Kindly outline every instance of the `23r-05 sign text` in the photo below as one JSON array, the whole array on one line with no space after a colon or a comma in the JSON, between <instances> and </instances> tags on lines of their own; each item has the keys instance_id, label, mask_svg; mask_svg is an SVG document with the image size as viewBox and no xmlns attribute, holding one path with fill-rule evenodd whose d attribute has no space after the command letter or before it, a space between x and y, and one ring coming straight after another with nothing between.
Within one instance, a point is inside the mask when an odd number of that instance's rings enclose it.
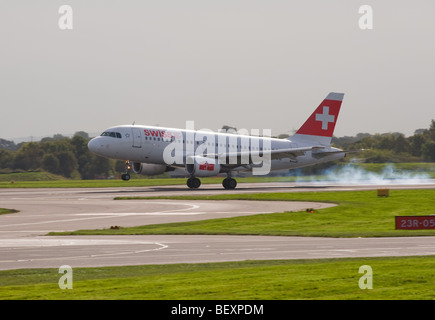
<instances>
[{"instance_id":1,"label":"23r-05 sign text","mask_svg":"<svg viewBox=\"0 0 435 320\"><path fill-rule=\"evenodd\" d=\"M408 230L431 229L435 229L435 215L431 216L396 216L396 229L404 230Z\"/></svg>"}]
</instances>

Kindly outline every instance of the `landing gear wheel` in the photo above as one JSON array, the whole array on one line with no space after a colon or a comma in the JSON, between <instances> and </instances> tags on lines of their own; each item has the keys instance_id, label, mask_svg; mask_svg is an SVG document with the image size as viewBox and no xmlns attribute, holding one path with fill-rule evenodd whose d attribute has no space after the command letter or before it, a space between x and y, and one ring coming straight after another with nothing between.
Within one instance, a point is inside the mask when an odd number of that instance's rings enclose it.
<instances>
[{"instance_id":1,"label":"landing gear wheel","mask_svg":"<svg viewBox=\"0 0 435 320\"><path fill-rule=\"evenodd\" d=\"M201 183L200 179L199 179L195 177L191 178L190 177L187 181L187 186L192 189L196 189L200 187Z\"/></svg>"},{"instance_id":2,"label":"landing gear wheel","mask_svg":"<svg viewBox=\"0 0 435 320\"><path fill-rule=\"evenodd\" d=\"M129 173L131 169L132 168L129 160L126 160L125 163L125 173L121 175L121 179L125 181L131 180L129 179L131 178Z\"/></svg>"},{"instance_id":3,"label":"landing gear wheel","mask_svg":"<svg viewBox=\"0 0 435 320\"><path fill-rule=\"evenodd\" d=\"M235 189L237 185L237 181L235 179L231 178L227 178L223 180L222 184L225 189Z\"/></svg>"}]
</instances>

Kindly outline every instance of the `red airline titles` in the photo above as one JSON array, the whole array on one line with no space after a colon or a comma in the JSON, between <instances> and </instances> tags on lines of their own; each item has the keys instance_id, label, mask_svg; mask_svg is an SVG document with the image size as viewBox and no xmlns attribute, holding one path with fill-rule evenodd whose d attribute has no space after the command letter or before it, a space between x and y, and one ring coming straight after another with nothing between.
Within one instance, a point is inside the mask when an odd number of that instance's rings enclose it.
<instances>
[{"instance_id":1,"label":"red airline titles","mask_svg":"<svg viewBox=\"0 0 435 320\"><path fill-rule=\"evenodd\" d=\"M159 137L164 138L168 138L177 137L177 135L169 131L163 130L158 130L146 129L144 130L145 136Z\"/></svg>"}]
</instances>

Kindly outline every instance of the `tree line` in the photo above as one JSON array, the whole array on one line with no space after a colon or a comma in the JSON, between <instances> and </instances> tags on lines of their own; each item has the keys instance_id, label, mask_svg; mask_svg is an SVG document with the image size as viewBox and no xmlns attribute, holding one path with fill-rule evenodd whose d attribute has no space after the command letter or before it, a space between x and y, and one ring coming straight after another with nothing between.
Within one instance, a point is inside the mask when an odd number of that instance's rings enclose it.
<instances>
[{"instance_id":1,"label":"tree line","mask_svg":"<svg viewBox=\"0 0 435 320\"><path fill-rule=\"evenodd\" d=\"M99 177L108 177L116 174L117 171L122 171L123 166L122 162L107 159L91 153L88 149L87 145L90 139L87 133L83 132L78 132L71 138L65 137L61 135L56 135L51 138L45 138L38 142L27 142L16 145L10 141L0 139L0 173L7 173L25 171L45 171L68 178L77 179L93 179Z\"/></svg>"},{"instance_id":2,"label":"tree line","mask_svg":"<svg viewBox=\"0 0 435 320\"><path fill-rule=\"evenodd\" d=\"M87 145L90 139L87 133L80 131L71 138L57 134L52 137L45 138L38 142L25 142L17 145L11 141L0 139L0 173L7 173L25 171L45 171L68 178L77 179L94 179L98 177L110 177L124 171L124 163L120 161L110 160L91 153L88 149ZM360 133L352 137L334 137L332 141L334 146L348 150L368 149L359 153L352 157L360 158L363 162L419 162L424 161L435 162L435 120L432 120L429 128L416 130L413 136L407 137L401 133L392 133L376 134Z\"/></svg>"},{"instance_id":3,"label":"tree line","mask_svg":"<svg viewBox=\"0 0 435 320\"><path fill-rule=\"evenodd\" d=\"M414 135L407 137L403 134L398 132L392 133L376 134L372 135L367 133L360 133L353 137L349 137L333 138L332 142L339 147L348 150L367 149L362 154L365 162L373 163L394 162L435 162L435 120L431 120L431 123L428 129L419 129L414 132Z\"/></svg>"}]
</instances>

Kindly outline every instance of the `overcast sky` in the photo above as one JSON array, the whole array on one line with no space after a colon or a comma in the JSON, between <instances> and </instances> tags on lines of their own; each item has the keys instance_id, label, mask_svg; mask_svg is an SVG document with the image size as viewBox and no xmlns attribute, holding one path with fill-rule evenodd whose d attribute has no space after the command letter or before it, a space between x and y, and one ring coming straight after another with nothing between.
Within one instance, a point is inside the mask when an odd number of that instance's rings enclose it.
<instances>
[{"instance_id":1,"label":"overcast sky","mask_svg":"<svg viewBox=\"0 0 435 320\"><path fill-rule=\"evenodd\" d=\"M435 0L402 1L308 0L144 0L138 1L46 0L42 1L2 0L0 4L0 138L38 137L56 134L72 134L77 131L96 133L115 125L132 123L184 128L186 121L195 121L195 127L216 130L225 124L246 129L272 129L272 134L287 133L297 130L330 91L344 92L345 96L335 132L336 136L354 135L360 132L378 133L399 131L411 136L416 129L429 127L431 119L435 119ZM67 3L73 10L73 30L59 29L59 7ZM373 10L373 30L361 30L358 23L361 15L358 10L361 5L370 5Z\"/></svg>"}]
</instances>

